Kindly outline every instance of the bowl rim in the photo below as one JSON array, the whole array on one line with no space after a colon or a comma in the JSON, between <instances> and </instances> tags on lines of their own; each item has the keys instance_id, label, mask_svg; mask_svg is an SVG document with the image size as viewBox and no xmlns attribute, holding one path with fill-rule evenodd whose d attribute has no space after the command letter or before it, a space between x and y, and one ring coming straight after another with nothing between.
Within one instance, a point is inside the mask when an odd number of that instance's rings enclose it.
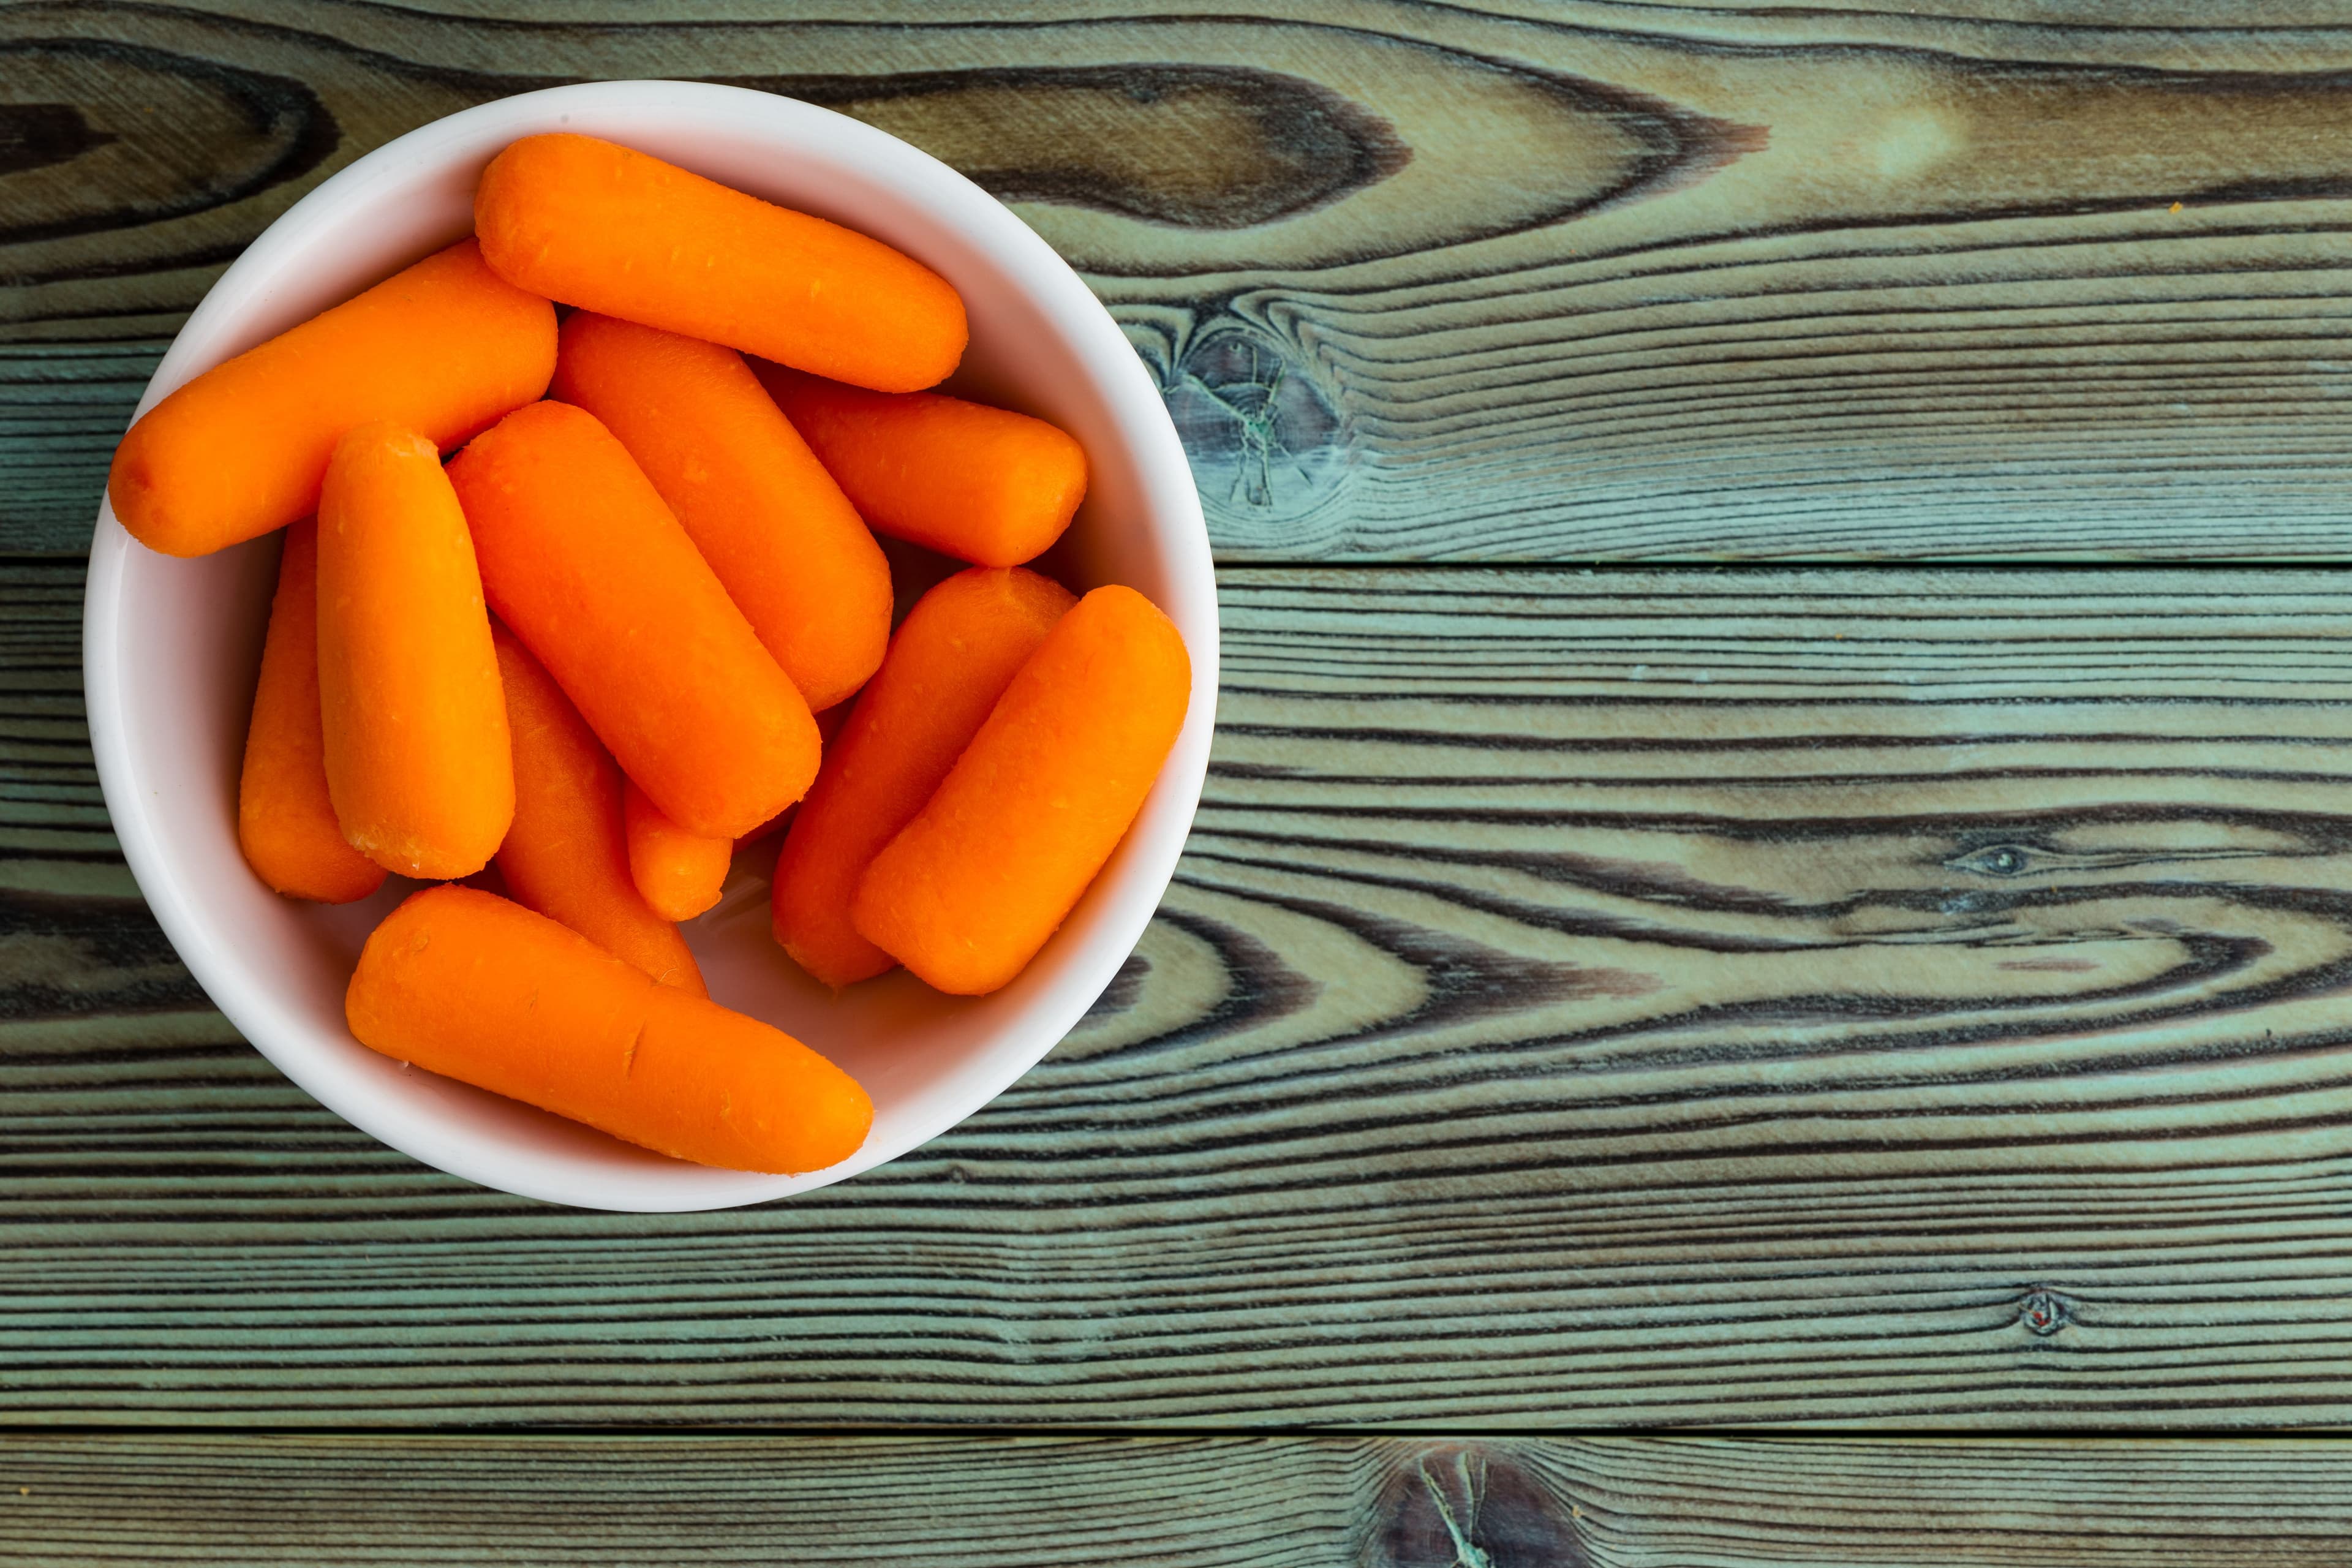
<instances>
[{"instance_id":1,"label":"bowl rim","mask_svg":"<svg viewBox=\"0 0 2352 1568\"><path fill-rule=\"evenodd\" d=\"M269 1062L329 1110L380 1142L439 1170L495 1190L572 1206L619 1212L694 1212L775 1201L845 1180L923 1145L988 1105L1060 1043L1131 954L1172 878L1205 783L1218 683L1220 626L1210 543L1189 464L1163 398L1117 322L1071 267L1019 217L953 168L890 134L814 104L752 89L701 82L639 79L566 85L510 96L429 121L359 157L290 205L246 247L192 310L142 393L133 420L178 386L236 351L196 344L250 310L249 283L276 277L352 195L417 166L475 154L482 133L503 124L512 137L553 128L566 110L610 112L653 107L707 114L789 141L820 136L862 158L894 163L955 208L945 220L982 242L1094 374L1156 512L1176 514L1153 531L1174 588L1185 606L1194 694L1181 731L1129 837L1142 852L1129 859L1076 965L998 1035L1034 1029L1034 1049L1011 1054L978 1084L984 1092L948 1107L886 1143L873 1137L852 1158L820 1172L746 1180L733 1194L709 1199L602 1190L587 1195L504 1168L493 1142L419 1124L415 1114L343 1091L329 1072L309 1023L234 969L233 944L203 917L143 805L124 702L121 602L135 544L101 495L84 595L83 693L101 795L127 864L149 909L205 994Z\"/></svg>"}]
</instances>

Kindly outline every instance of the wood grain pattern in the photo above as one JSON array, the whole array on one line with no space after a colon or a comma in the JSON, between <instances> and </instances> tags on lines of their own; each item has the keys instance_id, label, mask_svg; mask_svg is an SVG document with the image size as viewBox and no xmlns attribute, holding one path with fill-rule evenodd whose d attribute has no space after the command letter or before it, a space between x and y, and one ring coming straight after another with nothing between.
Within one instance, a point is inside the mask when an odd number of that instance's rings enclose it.
<instances>
[{"instance_id":1,"label":"wood grain pattern","mask_svg":"<svg viewBox=\"0 0 2352 1568\"><path fill-rule=\"evenodd\" d=\"M1159 921L1086 1025L993 1107L947 1138L857 1181L768 1209L677 1217L576 1215L471 1188L422 1170L320 1111L244 1047L192 992L112 862L74 711L75 566L27 563L6 578L0 1024L0 1418L23 1422L1051 1424L1222 1426L1380 1422L1486 1429L1701 1423L2133 1427L2342 1424L2352 1411L2347 1196L2352 1194L2352 593L2282 572L1227 570L1222 732L1197 831Z\"/></svg>"},{"instance_id":2,"label":"wood grain pattern","mask_svg":"<svg viewBox=\"0 0 2352 1568\"><path fill-rule=\"evenodd\" d=\"M1592 1438L1457 1443L1382 1439L813 1437L809 1438L17 1436L0 1441L0 1563L592 1563L1025 1564L1264 1568L1751 1568L1790 1563L1979 1568L2088 1562L2282 1568L2338 1563L2352 1523L2352 1454L2336 1443L1960 1443Z\"/></svg>"},{"instance_id":3,"label":"wood grain pattern","mask_svg":"<svg viewBox=\"0 0 2352 1568\"><path fill-rule=\"evenodd\" d=\"M651 74L730 80L816 99L897 132L972 172L1087 271L1159 378L1191 448L1226 559L2192 558L2342 560L2347 552L2347 155L2352 130L2352 16L2242 2L2149 8L1958 0L1935 6L1436 5L1306 0L1261 8L844 5L790 17L719 3L691 17L515 3L490 17L409 7L226 0L171 8L106 1L0 10L0 549L77 552L142 368L226 259L309 187L391 136L467 104L562 80Z\"/></svg>"}]
</instances>

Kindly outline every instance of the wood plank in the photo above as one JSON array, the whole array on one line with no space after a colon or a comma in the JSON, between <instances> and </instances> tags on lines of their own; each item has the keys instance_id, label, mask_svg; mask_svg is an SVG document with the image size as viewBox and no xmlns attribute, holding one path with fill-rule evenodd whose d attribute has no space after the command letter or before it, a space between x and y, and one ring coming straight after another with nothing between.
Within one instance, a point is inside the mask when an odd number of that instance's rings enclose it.
<instances>
[{"instance_id":1,"label":"wood plank","mask_svg":"<svg viewBox=\"0 0 2352 1568\"><path fill-rule=\"evenodd\" d=\"M449 1436L430 1437L14 1436L0 1440L0 1563L713 1563L1015 1564L1412 1568L1754 1568L1788 1563L1986 1568L2053 1563L2337 1564L2352 1524L2352 1451L2331 1442L1976 1442L1581 1438L1463 1441L1327 1438Z\"/></svg>"},{"instance_id":2,"label":"wood plank","mask_svg":"<svg viewBox=\"0 0 2352 1568\"><path fill-rule=\"evenodd\" d=\"M2331 7L2291 15L2248 0L2153 9L1957 0L1934 7L1716 8L1648 4L1406 7L1362 0L1291 0L1273 7L842 4L789 17L724 5L688 18L514 0L495 19L404 8L217 0L200 5L21 4L0 13L10 88L0 255L0 550L78 552L142 366L228 258L304 192L372 146L453 109L565 79L654 75L730 80L816 99L897 132L972 172L1087 271L1159 378L1192 452L1226 560L1872 558L2343 559L2348 540L2347 271L2352 33Z\"/></svg>"},{"instance_id":3,"label":"wood plank","mask_svg":"<svg viewBox=\"0 0 2352 1568\"><path fill-rule=\"evenodd\" d=\"M1362 1445L1206 1441L866 1439L506 1439L452 1436L425 1439L32 1438L0 1441L0 1563L719 1563L1013 1564L1262 1564L1295 1568L1339 1561L1369 1465Z\"/></svg>"},{"instance_id":4,"label":"wood plank","mask_svg":"<svg viewBox=\"0 0 2352 1568\"><path fill-rule=\"evenodd\" d=\"M2352 1417L2352 584L2289 572L1227 570L1221 733L1207 798L1179 878L1136 958L1081 1028L990 1110L913 1157L790 1205L720 1215L632 1217L575 1214L465 1187L383 1150L307 1102L195 998L112 862L74 713L74 566L33 563L0 584L0 1417L26 1422L780 1422L804 1426L1792 1423L2137 1427L2340 1424Z\"/></svg>"}]
</instances>

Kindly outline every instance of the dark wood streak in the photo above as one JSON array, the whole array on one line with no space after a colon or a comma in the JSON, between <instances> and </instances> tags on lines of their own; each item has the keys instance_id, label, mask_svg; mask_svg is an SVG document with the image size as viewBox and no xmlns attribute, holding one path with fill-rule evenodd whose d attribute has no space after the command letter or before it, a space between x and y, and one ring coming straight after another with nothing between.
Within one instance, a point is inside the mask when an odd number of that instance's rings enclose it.
<instances>
[{"instance_id":1,"label":"dark wood streak","mask_svg":"<svg viewBox=\"0 0 2352 1568\"><path fill-rule=\"evenodd\" d=\"M79 110L68 103L12 103L0 106L0 174L16 173L71 160L115 139L109 133L93 131Z\"/></svg>"},{"instance_id":2,"label":"dark wood streak","mask_svg":"<svg viewBox=\"0 0 2352 1568\"><path fill-rule=\"evenodd\" d=\"M1328 205L1402 169L1412 153L1387 121L1311 80L1243 68L1176 65L1003 68L859 76L764 76L719 80L812 101L887 127L902 120L939 154L1003 201L1095 207L1181 228L1239 228L1286 218Z\"/></svg>"},{"instance_id":3,"label":"dark wood streak","mask_svg":"<svg viewBox=\"0 0 2352 1568\"><path fill-rule=\"evenodd\" d=\"M130 141L123 132L93 129L83 109L72 103L31 105L9 111L20 122L51 127L37 158L0 159L0 175L16 176L0 226L0 246L13 246L168 222L233 205L309 174L335 152L341 139L337 121L312 90L299 80L110 39L38 38L0 40L0 67L16 91L77 88L140 100L110 104L118 116L172 110L170 129ZM35 270L5 277L12 288L52 279ZM25 173L53 170L40 185L22 180ZM87 279L95 275L84 267L60 276ZM205 127L198 117L218 118L224 125ZM31 148L22 131L8 141Z\"/></svg>"},{"instance_id":4,"label":"dark wood streak","mask_svg":"<svg viewBox=\"0 0 2352 1568\"><path fill-rule=\"evenodd\" d=\"M1537 105L1533 115L1575 132L1552 161L1529 160L1512 171L1513 195L1499 204L1469 205L1441 236L1397 236L1370 223L1343 248L1328 247L1314 258L1322 267L1372 261L1432 244L1464 245L1550 226L1581 216L1696 185L1769 142L1764 127L1725 122L1637 89L1368 29L1320 24L1313 27L1315 48L1417 53L1411 68L1446 82L1460 112L1496 91L1524 94ZM1346 176L1317 181L1299 195L1272 205L1244 183L1235 206L1159 204L1142 191L1108 193L1096 181L1059 174L1039 191L1032 175L990 168L987 150L957 147L953 109L943 124L917 119L898 128L877 110L890 100L942 90L961 94L1002 87L1020 94L1026 114L1054 117L1062 72L960 73L947 80L884 79L878 89L790 77L737 79L793 96L812 96L862 119L877 121L945 157L1008 202L1045 200L1200 228L1249 228L1316 212L1404 170L1413 153L1394 124L1367 108L1307 79L1268 72L1189 66L1157 68L1157 77L1139 77L1131 68L1076 73L1089 88L1103 78L1133 102L1151 103L1168 89L1229 91L1251 121L1255 142L1277 161L1299 142L1322 142L1336 129L1350 149ZM1212 136L1154 136L1153 117L1131 114L1132 136L1163 142L1140 158L1154 183L1181 187L1195 161L1216 154ZM1167 258L1154 255L1146 264L1082 248L1073 259L1099 275L1162 278ZM1276 37L1302 31L1295 21L1224 16L1216 20L1239 33L1238 54L1253 56L1252 32ZM1231 258L1222 258L1201 273L1228 272Z\"/></svg>"}]
</instances>

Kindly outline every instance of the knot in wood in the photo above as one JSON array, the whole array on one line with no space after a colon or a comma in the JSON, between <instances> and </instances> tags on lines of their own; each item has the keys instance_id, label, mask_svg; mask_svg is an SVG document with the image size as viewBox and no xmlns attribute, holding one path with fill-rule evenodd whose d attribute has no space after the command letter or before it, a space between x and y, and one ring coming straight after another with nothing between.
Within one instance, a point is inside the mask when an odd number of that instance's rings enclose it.
<instances>
[{"instance_id":1,"label":"knot in wood","mask_svg":"<svg viewBox=\"0 0 2352 1568\"><path fill-rule=\"evenodd\" d=\"M1946 862L1951 868L1979 875L2000 878L2013 878L2039 868L2040 854L2033 847L2015 843L2000 843L1982 846Z\"/></svg>"},{"instance_id":2,"label":"knot in wood","mask_svg":"<svg viewBox=\"0 0 2352 1568\"><path fill-rule=\"evenodd\" d=\"M1508 1448L1486 1446L1402 1447L1378 1502L1361 1560L1367 1568L1587 1568L1589 1560L1578 1538L1574 1510L1547 1481Z\"/></svg>"},{"instance_id":3,"label":"knot in wood","mask_svg":"<svg viewBox=\"0 0 2352 1568\"><path fill-rule=\"evenodd\" d=\"M2036 1288L2026 1294L2019 1302L2018 1321L2035 1336L2046 1338L2057 1333L2073 1320L2073 1307L2069 1300L2060 1293L2042 1288Z\"/></svg>"},{"instance_id":4,"label":"knot in wood","mask_svg":"<svg viewBox=\"0 0 2352 1568\"><path fill-rule=\"evenodd\" d=\"M1348 442L1340 413L1297 345L1228 312L1196 329L1170 368L1163 395L1192 466L1204 505L1255 530L1314 511L1333 497L1345 473ZM1268 540L1253 531L1249 543L1268 549Z\"/></svg>"}]
</instances>

